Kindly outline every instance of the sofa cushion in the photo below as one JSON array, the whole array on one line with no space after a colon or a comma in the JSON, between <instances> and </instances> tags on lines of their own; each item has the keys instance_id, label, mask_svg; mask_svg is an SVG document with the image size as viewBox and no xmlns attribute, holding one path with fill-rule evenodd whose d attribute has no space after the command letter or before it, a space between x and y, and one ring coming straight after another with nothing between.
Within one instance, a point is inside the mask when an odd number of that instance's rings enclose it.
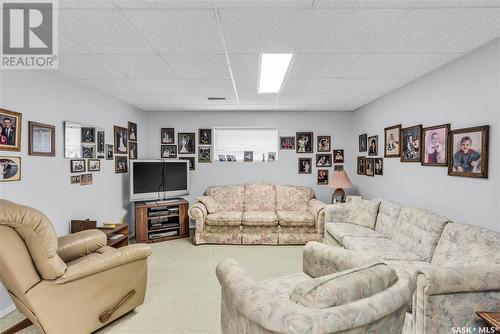
<instances>
[{"instance_id":1,"label":"sofa cushion","mask_svg":"<svg viewBox=\"0 0 500 334\"><path fill-rule=\"evenodd\" d=\"M205 206L209 214L210 213L216 213L218 210L219 212L219 207L218 203L213 197L209 196L201 196L196 199L199 201Z\"/></svg>"},{"instance_id":2,"label":"sofa cushion","mask_svg":"<svg viewBox=\"0 0 500 334\"><path fill-rule=\"evenodd\" d=\"M385 200L381 200L376 221L375 230L381 234L388 238L392 238L392 237L397 226L398 220L402 207L399 203L394 202Z\"/></svg>"},{"instance_id":3,"label":"sofa cushion","mask_svg":"<svg viewBox=\"0 0 500 334\"><path fill-rule=\"evenodd\" d=\"M340 243L342 243L343 238L347 236L372 237L377 238L383 237L382 235L375 231L371 229L357 225L348 223L327 223L326 226L326 231Z\"/></svg>"},{"instance_id":4,"label":"sofa cushion","mask_svg":"<svg viewBox=\"0 0 500 334\"><path fill-rule=\"evenodd\" d=\"M217 213L209 214L207 215L206 222L207 225L216 226L237 226L241 225L242 218L243 212L239 211L218 211Z\"/></svg>"},{"instance_id":5,"label":"sofa cushion","mask_svg":"<svg viewBox=\"0 0 500 334\"><path fill-rule=\"evenodd\" d=\"M377 216L378 209L380 204L380 200L368 200L358 199L348 204L347 222L369 228L374 229L375 224Z\"/></svg>"},{"instance_id":6,"label":"sofa cushion","mask_svg":"<svg viewBox=\"0 0 500 334\"><path fill-rule=\"evenodd\" d=\"M324 308L347 304L361 299L369 297L386 289L392 285L397 279L396 272L386 264L377 262L378 263L371 263L344 271L311 279L298 284L291 293L290 299L295 302L311 308Z\"/></svg>"},{"instance_id":7,"label":"sofa cushion","mask_svg":"<svg viewBox=\"0 0 500 334\"><path fill-rule=\"evenodd\" d=\"M273 295L278 301L283 302L290 302L290 296L292 292L296 285L301 283L305 281L311 280L311 276L307 275L307 273L299 272L283 276L262 281L258 283L259 287L265 290L269 293Z\"/></svg>"},{"instance_id":8,"label":"sofa cushion","mask_svg":"<svg viewBox=\"0 0 500 334\"><path fill-rule=\"evenodd\" d=\"M394 235L391 239L401 245L410 252L417 255L421 259L425 261L430 262L435 249L443 230L449 219L426 210L412 207L403 207L400 214Z\"/></svg>"},{"instance_id":9,"label":"sofa cushion","mask_svg":"<svg viewBox=\"0 0 500 334\"><path fill-rule=\"evenodd\" d=\"M315 221L313 215L306 211L278 211L277 214L279 221L279 226L315 226Z\"/></svg>"},{"instance_id":10,"label":"sofa cushion","mask_svg":"<svg viewBox=\"0 0 500 334\"><path fill-rule=\"evenodd\" d=\"M434 253L432 260L432 264L449 266L458 265L500 265L500 233L475 226L465 224L454 223L446 225Z\"/></svg>"},{"instance_id":11,"label":"sofa cushion","mask_svg":"<svg viewBox=\"0 0 500 334\"><path fill-rule=\"evenodd\" d=\"M277 202L276 207L276 211L307 211L309 205L309 201L314 197L314 193L312 189L308 187L301 186L281 185L276 185L276 196Z\"/></svg>"},{"instance_id":12,"label":"sofa cushion","mask_svg":"<svg viewBox=\"0 0 500 334\"><path fill-rule=\"evenodd\" d=\"M243 199L244 191L244 187L240 185L228 185L226 186L215 186L209 187L206 191L205 195L213 197L217 202L219 206L219 211L243 211L244 209Z\"/></svg>"},{"instance_id":13,"label":"sofa cushion","mask_svg":"<svg viewBox=\"0 0 500 334\"><path fill-rule=\"evenodd\" d=\"M245 211L276 211L276 196L275 185L270 183L247 183L244 187L244 205Z\"/></svg>"},{"instance_id":14,"label":"sofa cushion","mask_svg":"<svg viewBox=\"0 0 500 334\"><path fill-rule=\"evenodd\" d=\"M243 214L242 225L249 226L278 226L278 217L274 211L245 211Z\"/></svg>"},{"instance_id":15,"label":"sofa cushion","mask_svg":"<svg viewBox=\"0 0 500 334\"><path fill-rule=\"evenodd\" d=\"M364 251L373 257L385 260L422 260L416 255L411 253L401 245L389 239L385 238L359 237L346 237L343 238L343 246L348 249L358 251Z\"/></svg>"}]
</instances>

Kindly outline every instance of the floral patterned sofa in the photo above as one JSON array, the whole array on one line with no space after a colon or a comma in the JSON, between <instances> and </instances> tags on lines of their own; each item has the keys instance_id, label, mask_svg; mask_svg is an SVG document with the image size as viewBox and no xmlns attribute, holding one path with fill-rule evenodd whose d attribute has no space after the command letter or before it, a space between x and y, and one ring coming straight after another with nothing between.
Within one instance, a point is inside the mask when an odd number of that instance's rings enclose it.
<instances>
[{"instance_id":1,"label":"floral patterned sofa","mask_svg":"<svg viewBox=\"0 0 500 334\"><path fill-rule=\"evenodd\" d=\"M377 259L382 260L393 267L402 268L412 274L417 279L417 287L406 314L404 334L437 333L450 333L453 327L477 327L486 325L475 315L475 311L500 311L500 233L467 224L452 223L449 219L426 210L402 205L397 203L383 200L364 200L358 199L346 204L330 205L325 208L325 243L355 251L362 251Z\"/></svg>"},{"instance_id":2,"label":"floral patterned sofa","mask_svg":"<svg viewBox=\"0 0 500 334\"><path fill-rule=\"evenodd\" d=\"M324 228L324 210L325 204L316 199L313 191L310 187L286 185L277 185L270 183L255 182L242 185L211 186L207 189L204 196L198 197L198 202L191 206L188 216L196 222L194 241L196 245L205 243L226 244L266 244L270 245L285 244L304 244L310 241L322 240Z\"/></svg>"}]
</instances>

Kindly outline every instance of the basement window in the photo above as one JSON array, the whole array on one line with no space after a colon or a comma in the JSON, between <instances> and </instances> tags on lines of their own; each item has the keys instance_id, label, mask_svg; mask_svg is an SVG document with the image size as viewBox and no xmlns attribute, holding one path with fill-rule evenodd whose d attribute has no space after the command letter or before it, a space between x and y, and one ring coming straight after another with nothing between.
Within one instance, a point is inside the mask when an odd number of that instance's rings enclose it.
<instances>
[{"instance_id":1,"label":"basement window","mask_svg":"<svg viewBox=\"0 0 500 334\"><path fill-rule=\"evenodd\" d=\"M251 156L254 162L265 162L273 160L278 160L278 127L250 126L246 127L214 127L214 161L233 161L234 158L237 162L249 161L250 156L249 152L252 152Z\"/></svg>"}]
</instances>

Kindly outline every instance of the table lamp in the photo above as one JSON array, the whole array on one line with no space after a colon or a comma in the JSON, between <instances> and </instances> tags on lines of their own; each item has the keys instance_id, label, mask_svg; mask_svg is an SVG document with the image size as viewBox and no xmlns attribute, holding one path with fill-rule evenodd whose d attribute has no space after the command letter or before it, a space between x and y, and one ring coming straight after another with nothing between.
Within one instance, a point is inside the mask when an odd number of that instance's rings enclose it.
<instances>
[{"instance_id":1,"label":"table lamp","mask_svg":"<svg viewBox=\"0 0 500 334\"><path fill-rule=\"evenodd\" d=\"M328 186L335 189L335 190L332 196L332 204L340 202L341 203L345 202L345 192L343 189L353 187L345 171L334 171L333 176L330 180Z\"/></svg>"}]
</instances>

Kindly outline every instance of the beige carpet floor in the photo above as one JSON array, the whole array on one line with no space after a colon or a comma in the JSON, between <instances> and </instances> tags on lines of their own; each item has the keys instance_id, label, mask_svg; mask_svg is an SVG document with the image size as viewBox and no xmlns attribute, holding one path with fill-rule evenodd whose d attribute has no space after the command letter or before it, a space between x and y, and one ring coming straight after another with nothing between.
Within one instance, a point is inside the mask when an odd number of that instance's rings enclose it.
<instances>
[{"instance_id":1,"label":"beige carpet floor","mask_svg":"<svg viewBox=\"0 0 500 334\"><path fill-rule=\"evenodd\" d=\"M148 287L145 303L132 312L102 329L97 333L146 333L150 334L157 333L220 333L220 287L215 274L215 268L218 262L226 258L236 259L245 268L258 280L262 280L296 272L302 271L302 252L303 246L244 246L222 245L206 245L194 246L189 239L181 239L162 243L152 244L153 253L151 257L149 268ZM0 319L0 333L24 318L17 310ZM32 326L18 333L22 334L37 333Z\"/></svg>"}]
</instances>

